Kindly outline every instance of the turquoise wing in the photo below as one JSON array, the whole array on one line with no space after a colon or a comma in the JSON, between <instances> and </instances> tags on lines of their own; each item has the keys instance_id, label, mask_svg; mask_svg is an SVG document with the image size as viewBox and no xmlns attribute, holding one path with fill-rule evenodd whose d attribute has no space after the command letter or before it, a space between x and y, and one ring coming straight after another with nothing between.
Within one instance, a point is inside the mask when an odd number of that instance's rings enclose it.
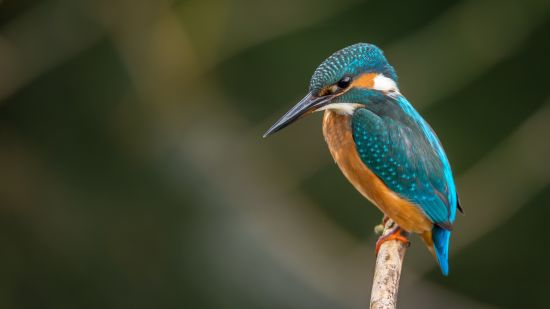
<instances>
[{"instance_id":1,"label":"turquoise wing","mask_svg":"<svg viewBox=\"0 0 550 309\"><path fill-rule=\"evenodd\" d=\"M420 207L433 223L445 229L450 230L456 214L456 192L449 164L438 139L428 125L414 109L399 117L375 113L365 108L359 108L352 117L352 131L357 150L361 159L391 190Z\"/></svg>"}]
</instances>

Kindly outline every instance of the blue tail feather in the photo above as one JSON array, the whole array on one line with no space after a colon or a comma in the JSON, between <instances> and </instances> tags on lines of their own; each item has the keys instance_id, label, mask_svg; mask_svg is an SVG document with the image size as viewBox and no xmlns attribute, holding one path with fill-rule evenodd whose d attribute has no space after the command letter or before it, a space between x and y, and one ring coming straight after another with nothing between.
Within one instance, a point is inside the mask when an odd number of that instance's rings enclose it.
<instances>
[{"instance_id":1,"label":"blue tail feather","mask_svg":"<svg viewBox=\"0 0 550 309\"><path fill-rule=\"evenodd\" d=\"M434 246L435 254L443 275L447 276L449 271L448 260L448 251L450 239L451 232L438 226L434 226L432 230L432 238Z\"/></svg>"}]
</instances>

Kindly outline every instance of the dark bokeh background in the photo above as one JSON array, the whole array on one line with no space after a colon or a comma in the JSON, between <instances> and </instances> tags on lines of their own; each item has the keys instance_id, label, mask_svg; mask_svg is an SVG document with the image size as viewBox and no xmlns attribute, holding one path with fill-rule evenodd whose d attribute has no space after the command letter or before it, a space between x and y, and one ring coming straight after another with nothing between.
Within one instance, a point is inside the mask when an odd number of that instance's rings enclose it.
<instances>
[{"instance_id":1,"label":"dark bokeh background","mask_svg":"<svg viewBox=\"0 0 550 309\"><path fill-rule=\"evenodd\" d=\"M458 217L451 250L451 275L442 278L431 256L416 238L407 254L400 292L400 308L548 308L550 242L546 238L550 199L550 0L382 1L260 1L0 0L0 308L363 308L367 306L374 262L374 227L382 216L348 184L332 161L322 138L320 114L312 116L265 141L260 134L305 93L311 72L328 54L355 42L372 42L382 47L399 74L401 90L434 127L445 146L453 166L466 215Z\"/></svg>"}]
</instances>

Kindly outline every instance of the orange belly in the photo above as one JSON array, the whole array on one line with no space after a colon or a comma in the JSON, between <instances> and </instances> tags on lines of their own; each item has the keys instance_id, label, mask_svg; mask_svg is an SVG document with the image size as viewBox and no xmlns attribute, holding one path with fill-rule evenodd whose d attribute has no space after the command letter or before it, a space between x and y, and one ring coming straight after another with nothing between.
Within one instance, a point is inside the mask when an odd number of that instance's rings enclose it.
<instances>
[{"instance_id":1,"label":"orange belly","mask_svg":"<svg viewBox=\"0 0 550 309\"><path fill-rule=\"evenodd\" d=\"M421 210L419 207L402 198L392 191L362 162L356 149L351 130L351 118L347 115L341 115L331 111L327 110L324 115L323 122L323 133L331 153L335 161L347 179L352 183L355 188L402 228L408 232L421 233L432 231L432 223Z\"/></svg>"}]
</instances>

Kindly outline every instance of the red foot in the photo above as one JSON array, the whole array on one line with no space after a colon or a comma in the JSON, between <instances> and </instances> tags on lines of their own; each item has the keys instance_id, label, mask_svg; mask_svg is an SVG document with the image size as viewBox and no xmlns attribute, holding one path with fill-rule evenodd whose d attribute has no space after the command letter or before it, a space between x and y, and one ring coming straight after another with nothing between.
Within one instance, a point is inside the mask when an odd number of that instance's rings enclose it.
<instances>
[{"instance_id":1,"label":"red foot","mask_svg":"<svg viewBox=\"0 0 550 309\"><path fill-rule=\"evenodd\" d=\"M396 226L390 233L386 235L379 238L376 244L376 250L375 252L377 256L381 246L381 245L387 241L394 240L400 241L406 245L406 246L410 246L410 242L407 237L407 232L403 230L398 226Z\"/></svg>"}]
</instances>

